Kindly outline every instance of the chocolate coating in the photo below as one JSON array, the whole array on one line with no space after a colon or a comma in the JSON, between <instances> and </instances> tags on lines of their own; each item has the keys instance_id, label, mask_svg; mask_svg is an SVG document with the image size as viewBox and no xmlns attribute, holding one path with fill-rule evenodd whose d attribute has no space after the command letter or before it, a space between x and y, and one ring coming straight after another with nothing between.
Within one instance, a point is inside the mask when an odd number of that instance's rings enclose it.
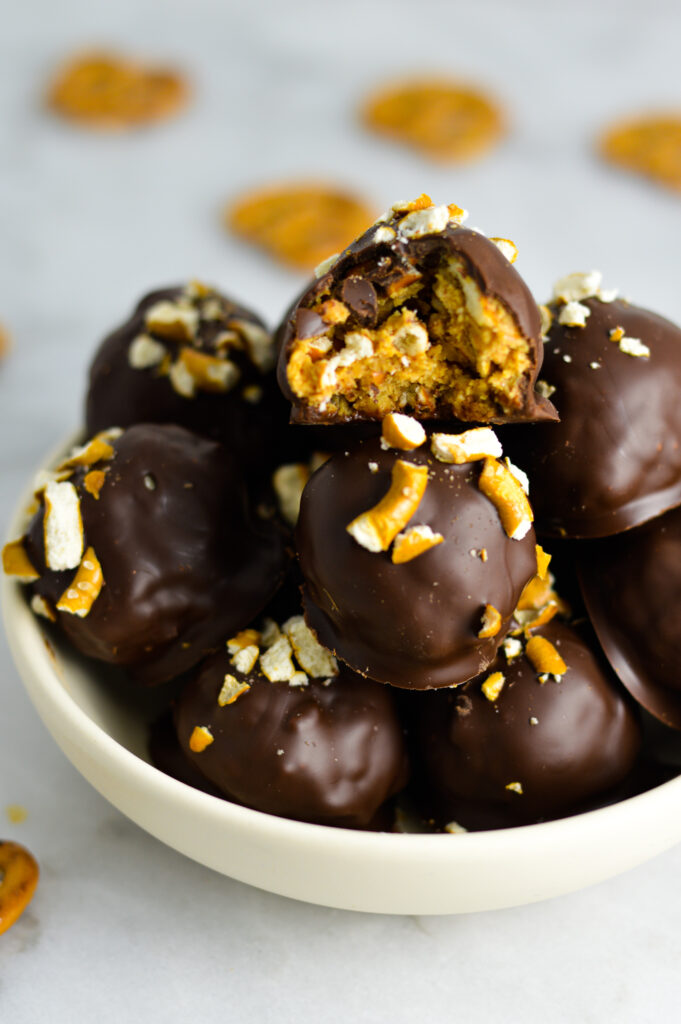
<instances>
[{"instance_id":1,"label":"chocolate coating","mask_svg":"<svg viewBox=\"0 0 681 1024\"><path fill-rule=\"evenodd\" d=\"M155 334L145 326L145 315L159 301L176 301L184 294L181 285L157 290L143 297L128 320L104 339L95 355L90 369L86 408L86 431L91 435L112 426L124 427L142 422L175 423L223 444L233 453L249 476L257 475L289 457L286 444L289 410L277 387L273 364L273 351L260 367L242 340L239 348L231 347L226 351L240 374L237 383L224 393L198 389L194 397L186 397L175 390L167 373L160 374L158 366L135 368L130 364L129 352L132 341L141 334L147 334L164 345L173 359L184 344L209 355L215 355L221 335L240 322L264 332L264 324L254 313L218 293L212 293L208 301L219 301L222 311L219 317L200 320L195 341L173 341Z\"/></svg>"},{"instance_id":2,"label":"chocolate coating","mask_svg":"<svg viewBox=\"0 0 681 1024\"><path fill-rule=\"evenodd\" d=\"M652 714L671 727L681 730L681 667L679 659L679 643L681 636L681 509L675 509L635 530L586 547L580 562L579 573L584 599L594 627L608 659L624 685L638 702Z\"/></svg>"},{"instance_id":3,"label":"chocolate coating","mask_svg":"<svg viewBox=\"0 0 681 1024\"><path fill-rule=\"evenodd\" d=\"M490 702L480 688L488 673L459 690L419 696L414 755L420 759L428 795L443 823L454 819L467 828L492 828L540 821L569 813L621 783L633 768L640 749L641 731L635 711L606 665L574 629L554 621L536 632L555 645L569 668L560 682L539 683L537 672L524 654L509 663L502 657L490 668L503 672L506 681L496 701ZM521 783L522 793L507 789L508 783Z\"/></svg>"},{"instance_id":4,"label":"chocolate coating","mask_svg":"<svg viewBox=\"0 0 681 1024\"><path fill-rule=\"evenodd\" d=\"M542 378L557 389L552 397L560 413L560 423L509 429L504 433L504 444L526 469L532 482L531 494L539 534L583 538L607 536L629 529L681 503L681 331L675 325L653 313L621 301L606 303L593 298L581 301L591 310L585 327L562 327L555 317L546 343ZM651 349L650 358L631 357L620 350L617 343L610 340L610 330L620 326L628 337L638 338Z\"/></svg>"},{"instance_id":5,"label":"chocolate coating","mask_svg":"<svg viewBox=\"0 0 681 1024\"><path fill-rule=\"evenodd\" d=\"M226 652L220 652L205 662L176 704L175 719L179 741L190 762L226 796L264 812L305 821L354 828L370 827L383 803L405 786L408 771L405 741L389 689L361 678L344 667L327 687L321 680L312 680L304 688L269 682L257 669L245 676L235 670ZM220 707L216 701L227 672L251 685L234 703ZM215 740L200 753L190 751L189 740L196 724L208 727Z\"/></svg>"},{"instance_id":6,"label":"chocolate coating","mask_svg":"<svg viewBox=\"0 0 681 1024\"><path fill-rule=\"evenodd\" d=\"M162 772L191 787L218 797L223 795L196 768L190 761L181 748L175 731L172 712L167 712L150 724L148 735L148 749L152 764Z\"/></svg>"},{"instance_id":7,"label":"chocolate coating","mask_svg":"<svg viewBox=\"0 0 681 1024\"><path fill-rule=\"evenodd\" d=\"M242 628L261 610L281 582L287 560L278 532L249 516L240 473L227 452L219 444L200 438L177 426L141 425L130 427L114 442L115 458L98 466L107 472L97 499L84 488L82 468L71 478L79 494L86 548L92 545L102 567L105 584L85 619L66 612L57 612L60 626L81 653L128 667L142 683L157 684L180 675L217 647L224 635ZM42 507L33 518L26 540L26 551L41 576L33 590L55 604L76 574L45 569Z\"/></svg>"},{"instance_id":8,"label":"chocolate coating","mask_svg":"<svg viewBox=\"0 0 681 1024\"><path fill-rule=\"evenodd\" d=\"M385 451L378 440L369 440L333 457L316 472L304 490L296 536L300 568L304 578L303 595L306 619L323 643L359 673L401 687L419 689L456 685L480 673L492 660L506 632L523 587L536 571L535 537L532 528L522 540L511 540L505 533L495 507L477 487L482 462L448 466L436 460L425 446L411 452ZM345 528L357 516L373 507L389 490L392 468L397 458L429 467L429 478L425 493L410 525L425 524L443 535L444 542L406 563L394 565L389 552L372 553L357 543ZM478 639L485 604L492 604L502 615L502 625L496 637ZM483 547L487 553L486 562L477 554ZM372 473L368 463L376 463L378 470Z\"/></svg>"},{"instance_id":9,"label":"chocolate coating","mask_svg":"<svg viewBox=\"0 0 681 1024\"><path fill-rule=\"evenodd\" d=\"M309 286L288 312L278 331L279 348L278 377L282 392L292 403L291 421L295 423L349 422L368 418L354 410L346 416L330 408L322 410L307 404L292 391L287 374L288 363L296 338L309 338L327 331L330 325L311 308L320 297L327 294L340 300L349 308L350 316L345 326L354 329L377 326L380 300L388 294L387 289L401 278L417 275L429 278L438 260L451 256L459 257L482 296L497 299L509 313L529 347L530 367L522 383L522 400L517 409L506 411L501 409L486 421L496 423L554 420L557 414L551 403L533 389L542 360L541 326L538 308L524 281L496 245L482 234L451 223L441 231L421 237L406 238L397 233L392 240L375 241L377 228L396 227L399 218L395 215L384 224L373 226L347 248L330 270ZM452 410L444 400L425 415L420 408L402 408L420 418L452 420ZM420 304L418 296L412 300L415 308ZM470 421L475 416L459 416Z\"/></svg>"}]
</instances>

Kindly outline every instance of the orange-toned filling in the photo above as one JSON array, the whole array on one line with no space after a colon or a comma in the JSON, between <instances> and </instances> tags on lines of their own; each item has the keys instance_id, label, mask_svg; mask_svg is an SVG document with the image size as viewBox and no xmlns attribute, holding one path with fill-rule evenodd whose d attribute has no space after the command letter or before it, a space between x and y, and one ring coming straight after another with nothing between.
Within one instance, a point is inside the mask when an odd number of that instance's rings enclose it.
<instances>
[{"instance_id":1,"label":"orange-toned filling","mask_svg":"<svg viewBox=\"0 0 681 1024\"><path fill-rule=\"evenodd\" d=\"M308 407L334 418L362 417L380 419L392 412L406 412L422 418L450 415L465 421L482 421L517 411L525 405L526 377L532 366L531 344L521 333L512 315L497 298L482 293L467 271L464 259L454 254L441 259L432 274L408 273L391 288L378 295L378 320L374 327L354 326L348 307L328 292L320 295L313 308L329 326L321 336L294 340L287 369L288 382L295 395Z\"/></svg>"}]
</instances>

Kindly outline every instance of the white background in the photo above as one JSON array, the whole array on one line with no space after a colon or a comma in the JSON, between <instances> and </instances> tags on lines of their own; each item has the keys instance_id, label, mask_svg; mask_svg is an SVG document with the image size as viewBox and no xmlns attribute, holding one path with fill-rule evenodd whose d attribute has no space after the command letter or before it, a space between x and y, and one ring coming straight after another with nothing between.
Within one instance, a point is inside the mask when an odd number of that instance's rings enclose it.
<instances>
[{"instance_id":1,"label":"white background","mask_svg":"<svg viewBox=\"0 0 681 1024\"><path fill-rule=\"evenodd\" d=\"M93 347L148 288L195 276L216 283L275 323L303 281L228 237L218 225L221 202L252 184L291 177L324 178L354 186L380 209L425 190L438 202L455 202L471 210L471 224L519 244L519 268L541 301L562 273L596 267L635 301L681 321L681 198L600 164L592 152L594 139L611 118L646 108L681 106L681 9L675 3L555 3L525 0L283 2L238 4L213 0L141 0L0 1L0 318L14 335L15 349L0 368L0 503L5 524L21 487L48 447L79 422L86 369ZM448 1020L476 1022L656 1022L677 1019L681 944L681 848L607 884L547 904L475 916L419 919L365 916L302 905L254 890L199 867L150 838L104 802L66 762L29 705L2 638L0 644L0 835L25 843L41 861L42 881L30 910L0 941L0 1020L5 1024L95 1022L336 1022ZM489 159L461 168L436 167L361 131L354 110L369 87L385 78L422 70L447 72L481 82L506 103L513 131ZM90 134L54 119L40 107L46 76L63 55L96 42L180 64L195 82L195 103L183 117L133 135ZM30 816L15 826L4 817L8 803L24 804Z\"/></svg>"}]
</instances>

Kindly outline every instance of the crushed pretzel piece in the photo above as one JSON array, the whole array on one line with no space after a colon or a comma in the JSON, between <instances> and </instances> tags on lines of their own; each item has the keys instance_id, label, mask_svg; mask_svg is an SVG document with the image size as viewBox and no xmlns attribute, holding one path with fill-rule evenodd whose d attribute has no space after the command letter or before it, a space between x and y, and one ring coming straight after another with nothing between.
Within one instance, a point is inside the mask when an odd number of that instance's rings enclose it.
<instances>
[{"instance_id":1,"label":"crushed pretzel piece","mask_svg":"<svg viewBox=\"0 0 681 1024\"><path fill-rule=\"evenodd\" d=\"M217 702L220 707L231 705L241 696L251 688L250 684L242 680L241 681L231 674L226 674L220 691L217 698Z\"/></svg>"},{"instance_id":2,"label":"crushed pretzel piece","mask_svg":"<svg viewBox=\"0 0 681 1024\"><path fill-rule=\"evenodd\" d=\"M281 631L278 624L271 618L265 618L262 623L260 633L260 643L263 647L267 648L271 647L276 640L281 636Z\"/></svg>"},{"instance_id":3,"label":"crushed pretzel piece","mask_svg":"<svg viewBox=\"0 0 681 1024\"><path fill-rule=\"evenodd\" d=\"M105 582L100 563L92 546L86 550L75 577L61 596L56 606L57 610L73 614L81 618L86 617L97 599Z\"/></svg>"},{"instance_id":4,"label":"crushed pretzel piece","mask_svg":"<svg viewBox=\"0 0 681 1024\"><path fill-rule=\"evenodd\" d=\"M238 671L245 675L251 672L257 663L260 652L258 646L254 644L245 647L236 652L230 661Z\"/></svg>"},{"instance_id":5,"label":"crushed pretzel piece","mask_svg":"<svg viewBox=\"0 0 681 1024\"><path fill-rule=\"evenodd\" d=\"M494 243L511 264L515 262L518 256L518 249L514 242L508 239L495 237L490 236L490 241Z\"/></svg>"},{"instance_id":6,"label":"crushed pretzel piece","mask_svg":"<svg viewBox=\"0 0 681 1024\"><path fill-rule=\"evenodd\" d=\"M518 540L524 538L531 527L534 517L533 512L523 488L511 471L496 459L487 457L478 482L479 489L494 504L506 533L511 539Z\"/></svg>"},{"instance_id":7,"label":"crushed pretzel piece","mask_svg":"<svg viewBox=\"0 0 681 1024\"><path fill-rule=\"evenodd\" d=\"M196 382L194 377L187 368L183 360L178 359L170 365L168 372L171 385L176 392L183 397L191 399L195 397L196 391Z\"/></svg>"},{"instance_id":8,"label":"crushed pretzel piece","mask_svg":"<svg viewBox=\"0 0 681 1024\"><path fill-rule=\"evenodd\" d=\"M424 524L413 526L398 534L395 539L391 557L394 564L401 564L410 561L445 541L443 535L432 530L430 526Z\"/></svg>"},{"instance_id":9,"label":"crushed pretzel piece","mask_svg":"<svg viewBox=\"0 0 681 1024\"><path fill-rule=\"evenodd\" d=\"M134 369L147 369L159 365L167 354L167 350L164 345L147 334L140 334L135 337L128 347L128 363Z\"/></svg>"},{"instance_id":10,"label":"crushed pretzel piece","mask_svg":"<svg viewBox=\"0 0 681 1024\"><path fill-rule=\"evenodd\" d=\"M337 675L339 670L337 661L333 654L321 645L313 631L307 626L302 615L290 617L282 626L282 631L288 638L295 654L296 659L301 668L312 678L332 677Z\"/></svg>"},{"instance_id":11,"label":"crushed pretzel piece","mask_svg":"<svg viewBox=\"0 0 681 1024\"><path fill-rule=\"evenodd\" d=\"M542 397L549 399L556 391L556 387L543 380L537 380L535 387L536 392Z\"/></svg>"},{"instance_id":12,"label":"crushed pretzel piece","mask_svg":"<svg viewBox=\"0 0 681 1024\"><path fill-rule=\"evenodd\" d=\"M340 257L340 253L335 253L321 261L314 269L314 276L318 279L322 277L331 270Z\"/></svg>"},{"instance_id":13,"label":"crushed pretzel piece","mask_svg":"<svg viewBox=\"0 0 681 1024\"><path fill-rule=\"evenodd\" d=\"M546 580L548 577L548 569L552 556L543 550L543 548L537 543L535 547L537 563L537 576L542 580Z\"/></svg>"},{"instance_id":14,"label":"crushed pretzel piece","mask_svg":"<svg viewBox=\"0 0 681 1024\"><path fill-rule=\"evenodd\" d=\"M15 576L20 582L28 582L38 579L40 575L31 562L25 549L23 537L5 544L2 550L2 558L3 570L6 575Z\"/></svg>"},{"instance_id":15,"label":"crushed pretzel piece","mask_svg":"<svg viewBox=\"0 0 681 1024\"><path fill-rule=\"evenodd\" d=\"M368 207L356 197L331 186L296 183L257 190L241 197L225 211L225 221L229 228L244 239L261 247L283 262L301 269L307 270L327 260L330 254L341 250L364 231L374 219ZM321 277L329 267L318 267L317 272Z\"/></svg>"},{"instance_id":16,"label":"crushed pretzel piece","mask_svg":"<svg viewBox=\"0 0 681 1024\"><path fill-rule=\"evenodd\" d=\"M93 496L95 500L99 500L100 493L106 478L107 470L92 470L87 473L83 479L83 486L86 491Z\"/></svg>"},{"instance_id":17,"label":"crushed pretzel piece","mask_svg":"<svg viewBox=\"0 0 681 1024\"><path fill-rule=\"evenodd\" d=\"M548 306L542 304L537 308L539 308L541 323L541 331L542 339L545 340L551 327L553 320L553 314L551 310Z\"/></svg>"},{"instance_id":18,"label":"crushed pretzel piece","mask_svg":"<svg viewBox=\"0 0 681 1024\"><path fill-rule=\"evenodd\" d=\"M288 682L294 675L296 670L292 660L292 647L288 638L282 635L270 645L260 657L260 670L270 682Z\"/></svg>"},{"instance_id":19,"label":"crushed pretzel piece","mask_svg":"<svg viewBox=\"0 0 681 1024\"><path fill-rule=\"evenodd\" d=\"M421 323L407 321L396 330L392 338L393 347L399 352L403 352L402 365L409 365L409 357L415 356L428 350L430 342L427 330Z\"/></svg>"},{"instance_id":20,"label":"crushed pretzel piece","mask_svg":"<svg viewBox=\"0 0 681 1024\"><path fill-rule=\"evenodd\" d=\"M279 466L272 475L272 485L275 492L280 513L289 525L293 526L297 523L303 491L310 476L310 469L303 463L292 463Z\"/></svg>"},{"instance_id":21,"label":"crushed pretzel piece","mask_svg":"<svg viewBox=\"0 0 681 1024\"><path fill-rule=\"evenodd\" d=\"M468 829L467 829L456 821L451 821L444 826L444 831L449 834L468 834Z\"/></svg>"},{"instance_id":22,"label":"crushed pretzel piece","mask_svg":"<svg viewBox=\"0 0 681 1024\"><path fill-rule=\"evenodd\" d=\"M210 730L207 726L200 726L198 725L194 727L189 740L189 748L194 753L201 753L214 742L214 738Z\"/></svg>"},{"instance_id":23,"label":"crushed pretzel piece","mask_svg":"<svg viewBox=\"0 0 681 1024\"><path fill-rule=\"evenodd\" d=\"M115 448L109 443L110 437L110 432L104 432L96 435L83 446L75 448L67 458L58 468L58 472L73 467L80 466L89 467L101 461L109 461L115 456Z\"/></svg>"},{"instance_id":24,"label":"crushed pretzel piece","mask_svg":"<svg viewBox=\"0 0 681 1024\"><path fill-rule=\"evenodd\" d=\"M17 921L32 899L39 879L39 870L37 862L27 849L13 841L0 841L0 934L4 933Z\"/></svg>"},{"instance_id":25,"label":"crushed pretzel piece","mask_svg":"<svg viewBox=\"0 0 681 1024\"><path fill-rule=\"evenodd\" d=\"M505 677L502 672L496 671L489 675L482 684L481 689L485 697L492 703L497 700L506 682Z\"/></svg>"},{"instance_id":26,"label":"crushed pretzel piece","mask_svg":"<svg viewBox=\"0 0 681 1024\"><path fill-rule=\"evenodd\" d=\"M462 464L490 457L500 458L502 454L502 447L494 431L488 427L477 427L458 434L433 433L431 437L431 450L434 456L441 462L455 464Z\"/></svg>"},{"instance_id":27,"label":"crushed pretzel piece","mask_svg":"<svg viewBox=\"0 0 681 1024\"><path fill-rule=\"evenodd\" d=\"M450 217L449 210L446 205L434 206L424 209L419 209L406 215L398 224L398 235L403 238L418 238L433 234L438 234L447 227Z\"/></svg>"},{"instance_id":28,"label":"crushed pretzel piece","mask_svg":"<svg viewBox=\"0 0 681 1024\"><path fill-rule=\"evenodd\" d=\"M553 299L567 304L574 302L578 303L583 299L597 297L601 289L602 273L596 269L589 272L576 272L565 276L556 282L553 289Z\"/></svg>"},{"instance_id":29,"label":"crushed pretzel piece","mask_svg":"<svg viewBox=\"0 0 681 1024\"><path fill-rule=\"evenodd\" d=\"M551 576L548 574L543 578L537 573L526 585L521 593L517 606L516 612L533 611L538 611L545 606L547 602L551 600L554 595Z\"/></svg>"},{"instance_id":30,"label":"crushed pretzel piece","mask_svg":"<svg viewBox=\"0 0 681 1024\"><path fill-rule=\"evenodd\" d=\"M91 128L115 130L134 127L173 115L185 105L189 92L188 84L182 76L170 69L145 65L115 54L100 52L88 52L75 55L58 71L50 86L47 97L48 105L60 115L79 121Z\"/></svg>"},{"instance_id":31,"label":"crushed pretzel piece","mask_svg":"<svg viewBox=\"0 0 681 1024\"><path fill-rule=\"evenodd\" d=\"M390 213L401 214L405 215L414 212L430 208L434 205L432 198L427 193L421 193L418 197L412 200L401 200L396 202L391 205L389 213L382 216L389 218Z\"/></svg>"},{"instance_id":32,"label":"crushed pretzel piece","mask_svg":"<svg viewBox=\"0 0 681 1024\"><path fill-rule=\"evenodd\" d=\"M422 425L415 418L399 413L390 413L383 419L381 443L385 447L408 451L419 447L426 441L426 433Z\"/></svg>"},{"instance_id":33,"label":"crushed pretzel piece","mask_svg":"<svg viewBox=\"0 0 681 1024\"><path fill-rule=\"evenodd\" d=\"M234 387L240 378L240 371L236 364L225 358L210 355L190 347L183 347L179 354L179 359L193 379L197 388L203 391L220 393L229 391Z\"/></svg>"},{"instance_id":34,"label":"crushed pretzel piece","mask_svg":"<svg viewBox=\"0 0 681 1024\"><path fill-rule=\"evenodd\" d=\"M40 595L34 594L31 598L30 607L35 614L46 619L51 622L57 622L57 617L56 613L49 602Z\"/></svg>"},{"instance_id":35,"label":"crushed pretzel piece","mask_svg":"<svg viewBox=\"0 0 681 1024\"><path fill-rule=\"evenodd\" d=\"M309 462L310 473L312 474L329 460L331 454L324 452L316 451L311 454Z\"/></svg>"},{"instance_id":36,"label":"crushed pretzel piece","mask_svg":"<svg viewBox=\"0 0 681 1024\"><path fill-rule=\"evenodd\" d=\"M637 358L649 358L651 354L651 349L639 339L625 336L620 339L618 345L621 352L630 356Z\"/></svg>"},{"instance_id":37,"label":"crushed pretzel piece","mask_svg":"<svg viewBox=\"0 0 681 1024\"><path fill-rule=\"evenodd\" d=\"M305 687L310 683L307 675L304 671L296 671L287 684L292 687Z\"/></svg>"},{"instance_id":38,"label":"crushed pretzel piece","mask_svg":"<svg viewBox=\"0 0 681 1024\"><path fill-rule=\"evenodd\" d=\"M247 647L254 645L259 645L261 638L260 631L250 628L238 632L234 637L228 639L227 643L227 647L229 654L235 654Z\"/></svg>"},{"instance_id":39,"label":"crushed pretzel piece","mask_svg":"<svg viewBox=\"0 0 681 1024\"><path fill-rule=\"evenodd\" d=\"M79 496L73 484L67 481L58 482L50 480L45 487L44 494L45 511L43 526L45 554L45 561L47 568L57 571L74 569L79 566L83 552L84 539Z\"/></svg>"},{"instance_id":40,"label":"crushed pretzel piece","mask_svg":"<svg viewBox=\"0 0 681 1024\"><path fill-rule=\"evenodd\" d=\"M553 619L559 610L557 602L553 601L549 601L540 611L536 617L528 619L523 626L524 631L527 636L530 632L545 625Z\"/></svg>"},{"instance_id":41,"label":"crushed pretzel piece","mask_svg":"<svg viewBox=\"0 0 681 1024\"><path fill-rule=\"evenodd\" d=\"M502 621L502 617L499 611L492 605L486 603L482 619L481 628L477 635L481 639L491 638L497 635L501 629Z\"/></svg>"},{"instance_id":42,"label":"crushed pretzel piece","mask_svg":"<svg viewBox=\"0 0 681 1024\"><path fill-rule=\"evenodd\" d=\"M505 456L503 461L506 467L519 483L526 495L529 495L529 477L525 472L511 462L511 460Z\"/></svg>"},{"instance_id":43,"label":"crushed pretzel piece","mask_svg":"<svg viewBox=\"0 0 681 1024\"><path fill-rule=\"evenodd\" d=\"M609 337L611 341L618 342L625 337L625 331L621 326L617 326L609 331Z\"/></svg>"},{"instance_id":44,"label":"crushed pretzel piece","mask_svg":"<svg viewBox=\"0 0 681 1024\"><path fill-rule=\"evenodd\" d=\"M273 336L261 325L245 319L234 319L229 321L229 326L234 328L245 341L249 356L253 364L263 373L268 372L276 364L276 349Z\"/></svg>"},{"instance_id":45,"label":"crushed pretzel piece","mask_svg":"<svg viewBox=\"0 0 681 1024\"><path fill-rule=\"evenodd\" d=\"M552 675L557 678L563 675L569 668L553 644L544 637L533 636L527 642L525 650L526 655L537 673Z\"/></svg>"},{"instance_id":46,"label":"crushed pretzel piece","mask_svg":"<svg viewBox=\"0 0 681 1024\"><path fill-rule=\"evenodd\" d=\"M515 637L509 637L503 641L501 646L508 663L523 654L523 645L521 641Z\"/></svg>"},{"instance_id":47,"label":"crushed pretzel piece","mask_svg":"<svg viewBox=\"0 0 681 1024\"><path fill-rule=\"evenodd\" d=\"M175 301L164 299L152 305L145 313L145 324L148 331L165 339L181 342L193 340L197 335L200 318L199 310L190 302L181 300Z\"/></svg>"},{"instance_id":48,"label":"crushed pretzel piece","mask_svg":"<svg viewBox=\"0 0 681 1024\"><path fill-rule=\"evenodd\" d=\"M506 784L505 788L510 791L517 793L519 795L523 795L523 787L521 782L515 781Z\"/></svg>"},{"instance_id":49,"label":"crushed pretzel piece","mask_svg":"<svg viewBox=\"0 0 681 1024\"><path fill-rule=\"evenodd\" d=\"M418 465L398 459L393 466L391 486L385 496L371 509L357 516L346 528L358 544L373 552L386 551L399 532L405 527L417 510L427 486L428 470L426 466Z\"/></svg>"},{"instance_id":50,"label":"crushed pretzel piece","mask_svg":"<svg viewBox=\"0 0 681 1024\"><path fill-rule=\"evenodd\" d=\"M558 316L558 323L564 326L577 327L584 327L591 312L589 308L580 302L574 301L570 301L562 307Z\"/></svg>"}]
</instances>

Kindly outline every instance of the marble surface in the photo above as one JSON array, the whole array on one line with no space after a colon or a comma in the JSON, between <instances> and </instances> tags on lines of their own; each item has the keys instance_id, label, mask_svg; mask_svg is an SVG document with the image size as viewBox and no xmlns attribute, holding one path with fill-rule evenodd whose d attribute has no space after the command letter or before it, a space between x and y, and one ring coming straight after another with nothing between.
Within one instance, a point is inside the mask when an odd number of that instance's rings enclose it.
<instances>
[{"instance_id":1,"label":"marble surface","mask_svg":"<svg viewBox=\"0 0 681 1024\"><path fill-rule=\"evenodd\" d=\"M347 0L343 3L119 0L115 3L31 0L4 6L0 44L0 318L12 331L15 349L0 367L0 515L6 524L21 484L52 443L78 423L86 366L94 344L146 288L194 275L217 282L275 322L302 281L224 234L217 221L222 201L250 184L288 177L329 178L357 187L378 207L425 190L439 202L455 201L471 210L471 224L517 241L520 270L541 299L566 271L601 267L609 284L670 317L681 319L678 261L681 203L677 197L601 165L593 155L593 139L609 118L678 101L678 48L681 8L670 2L555 5L527 0L480 0L476 3ZM293 903L213 874L159 844L117 813L78 776L48 736L24 693L2 637L0 641L0 834L27 844L42 864L42 883L28 912L0 941L0 1019L17 1024L82 1020L169 1022L409 1021L440 1016L470 1022L642 1022L674 1019L677 1014L681 916L681 847L609 883L550 903L476 916L419 919L364 916ZM484 82L507 105L513 130L491 158L463 168L436 167L363 133L355 121L355 105L373 82L425 67ZM55 121L40 108L44 79L60 56L95 41L165 58L186 67L195 83L195 102L185 116L137 135L95 135ZM13 825L4 814L8 803L27 807L27 821Z\"/></svg>"}]
</instances>

